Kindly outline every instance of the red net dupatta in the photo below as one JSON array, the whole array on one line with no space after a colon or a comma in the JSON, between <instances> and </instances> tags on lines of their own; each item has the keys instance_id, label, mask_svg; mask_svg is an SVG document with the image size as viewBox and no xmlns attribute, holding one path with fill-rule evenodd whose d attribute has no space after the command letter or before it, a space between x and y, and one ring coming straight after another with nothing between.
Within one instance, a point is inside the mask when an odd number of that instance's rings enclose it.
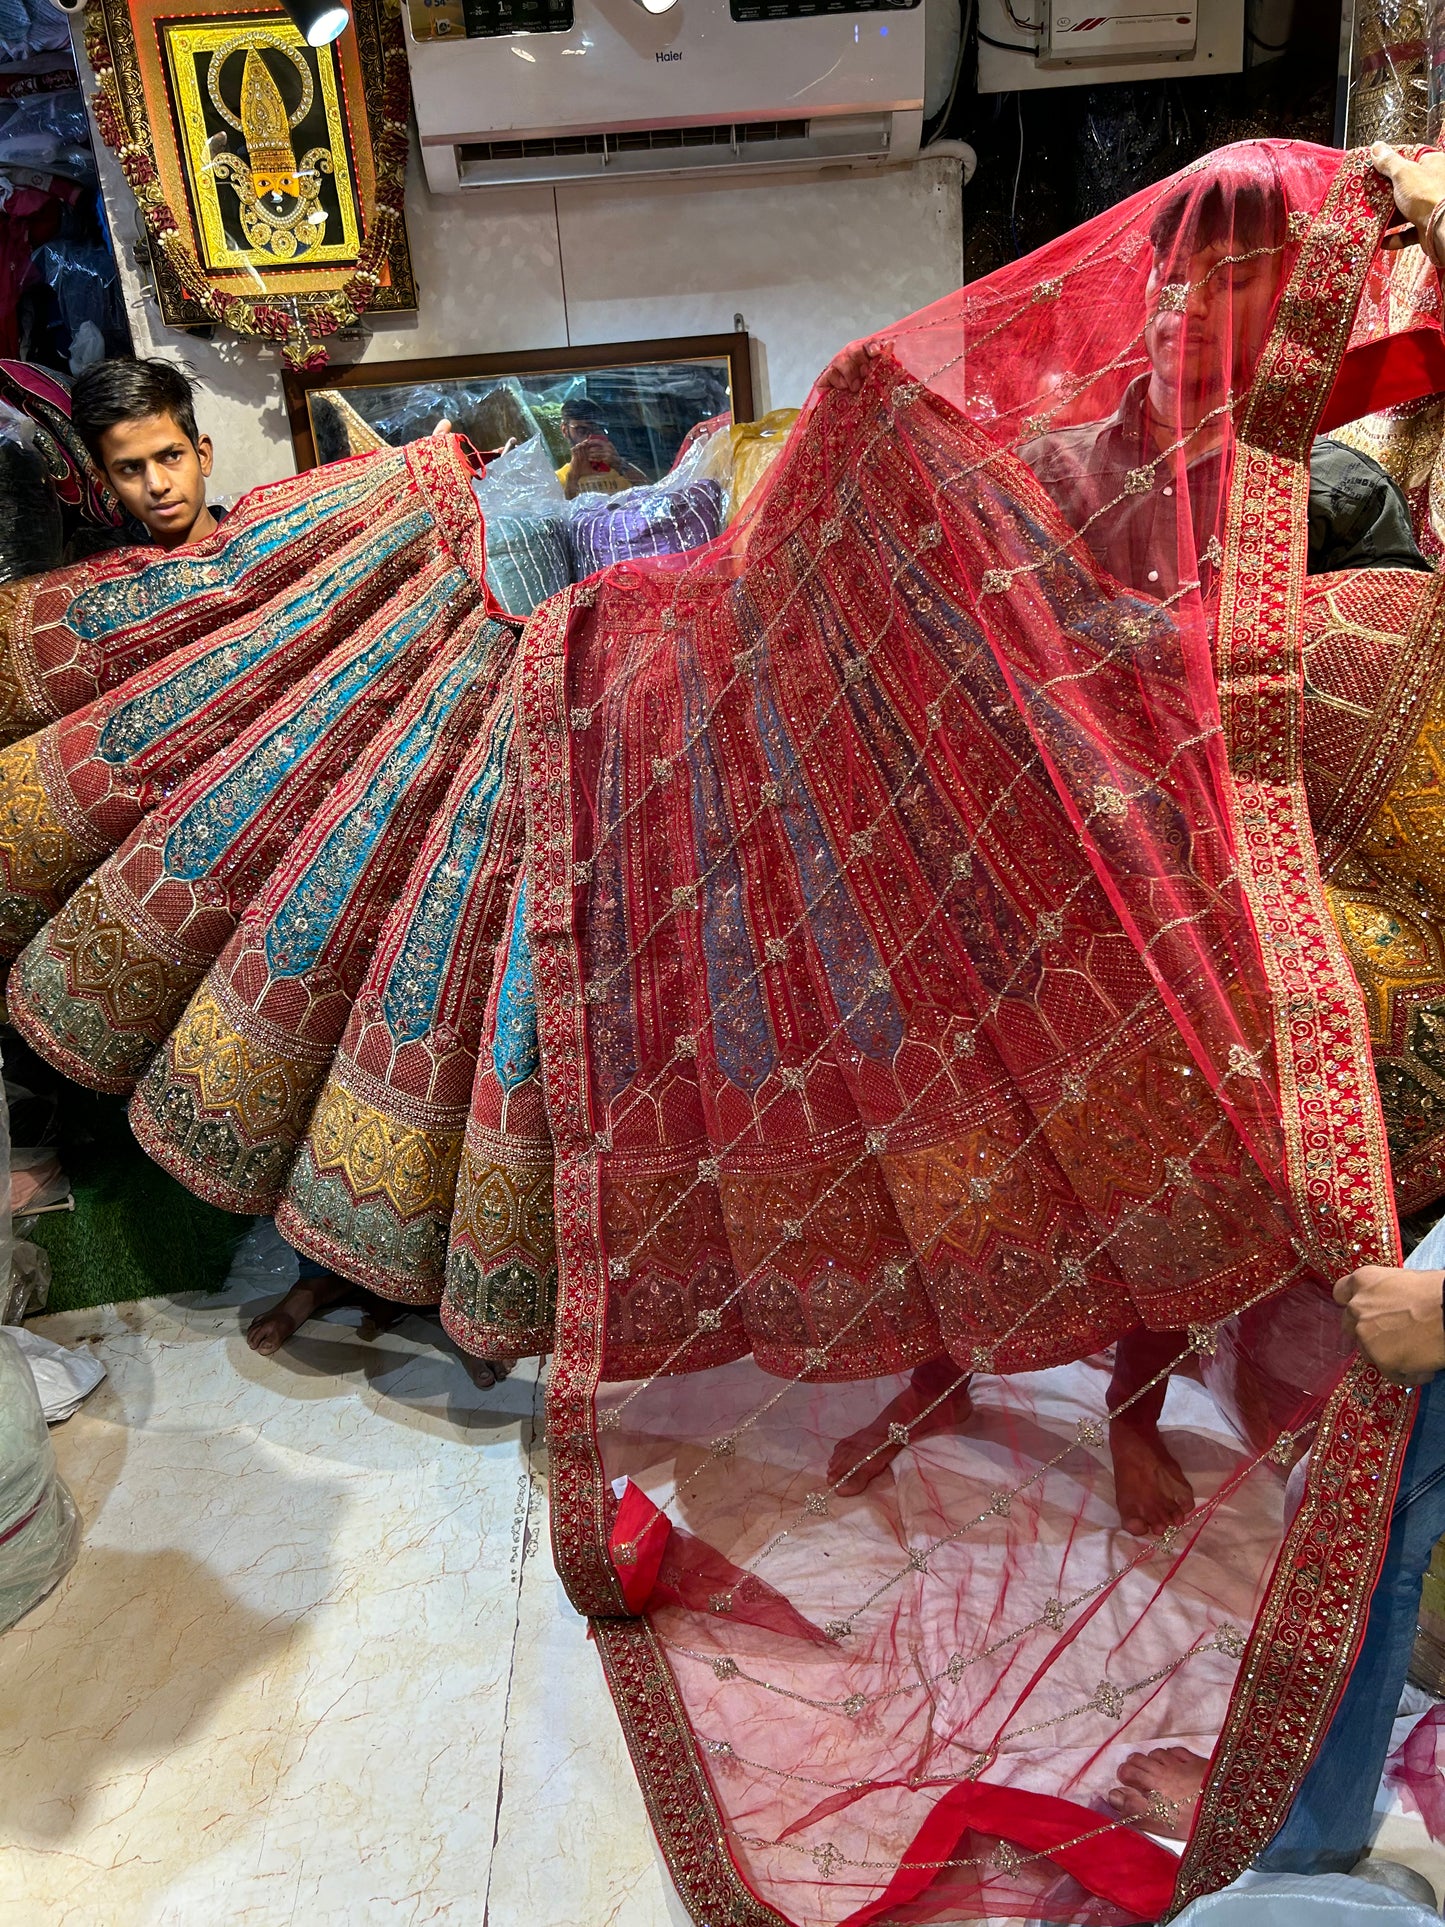
<instances>
[{"instance_id":1,"label":"red net dupatta","mask_svg":"<svg viewBox=\"0 0 1445 1927\"><path fill-rule=\"evenodd\" d=\"M573 1600L590 1615L667 1863L697 1920L827 1926L1004 1918L1108 1924L1148 1919L1234 1877L1280 1825L1353 1659L1383 1541L1411 1404L1348 1356L1327 1291L1339 1272L1398 1248L1363 1006L1323 898L1299 759L1308 451L1337 374L1389 196L1360 156L1268 142L1229 149L889 332L856 395L820 390L758 500L707 551L614 571L547 606L525 635L516 683L529 814L527 915L555 1174L560 1303L549 1407L556 1559ZM1124 1757L1169 1742L1213 1762L1182 1862L1107 1803Z\"/></svg>"}]
</instances>

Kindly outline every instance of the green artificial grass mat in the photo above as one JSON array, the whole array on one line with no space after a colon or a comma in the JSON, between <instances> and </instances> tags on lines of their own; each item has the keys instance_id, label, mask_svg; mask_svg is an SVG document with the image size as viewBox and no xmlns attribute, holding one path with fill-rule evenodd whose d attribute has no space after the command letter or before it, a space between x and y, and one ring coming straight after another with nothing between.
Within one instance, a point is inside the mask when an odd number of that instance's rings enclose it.
<instances>
[{"instance_id":1,"label":"green artificial grass mat","mask_svg":"<svg viewBox=\"0 0 1445 1927\"><path fill-rule=\"evenodd\" d=\"M40 1214L25 1235L48 1252L53 1273L47 1311L59 1312L182 1292L216 1290L228 1273L237 1244L253 1220L220 1209L195 1197L146 1157L130 1131L124 1099L91 1092L60 1079L29 1052L12 1031L3 1040L6 1076L37 1092L53 1093L58 1101L57 1146L75 1196L75 1211Z\"/></svg>"}]
</instances>

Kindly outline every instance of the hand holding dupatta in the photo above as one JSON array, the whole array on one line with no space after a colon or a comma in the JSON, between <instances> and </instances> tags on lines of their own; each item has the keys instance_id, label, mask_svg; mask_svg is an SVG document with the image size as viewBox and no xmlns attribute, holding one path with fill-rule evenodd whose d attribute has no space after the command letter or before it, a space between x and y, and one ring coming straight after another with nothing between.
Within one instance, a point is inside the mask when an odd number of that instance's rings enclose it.
<instances>
[{"instance_id":1,"label":"hand holding dupatta","mask_svg":"<svg viewBox=\"0 0 1445 1927\"><path fill-rule=\"evenodd\" d=\"M1435 232L1437 211L1445 204L1445 154L1426 151L1412 158L1382 142L1370 148L1370 162L1392 185L1397 209L1409 226L1385 236L1384 247L1396 249L1412 244L1419 245L1438 270L1443 266L1439 235Z\"/></svg>"}]
</instances>

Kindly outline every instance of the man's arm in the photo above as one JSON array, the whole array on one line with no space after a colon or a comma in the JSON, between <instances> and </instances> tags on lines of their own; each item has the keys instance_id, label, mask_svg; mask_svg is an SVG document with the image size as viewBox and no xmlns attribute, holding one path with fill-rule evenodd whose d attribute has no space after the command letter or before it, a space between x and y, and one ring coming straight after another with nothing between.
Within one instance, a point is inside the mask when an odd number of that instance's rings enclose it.
<instances>
[{"instance_id":1,"label":"man's arm","mask_svg":"<svg viewBox=\"0 0 1445 1927\"><path fill-rule=\"evenodd\" d=\"M1343 1308L1346 1326L1364 1354L1388 1378L1398 1384L1420 1385L1445 1368L1445 1272L1412 1270L1404 1267L1364 1266L1341 1279L1334 1288L1334 1298Z\"/></svg>"}]
</instances>

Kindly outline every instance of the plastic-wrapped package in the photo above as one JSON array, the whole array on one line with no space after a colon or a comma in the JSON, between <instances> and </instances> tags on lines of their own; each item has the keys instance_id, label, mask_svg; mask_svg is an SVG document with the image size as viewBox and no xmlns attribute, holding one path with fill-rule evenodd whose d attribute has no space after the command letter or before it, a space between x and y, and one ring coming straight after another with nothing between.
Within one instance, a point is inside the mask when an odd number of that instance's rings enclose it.
<instances>
[{"instance_id":1,"label":"plastic-wrapped package","mask_svg":"<svg viewBox=\"0 0 1445 1927\"><path fill-rule=\"evenodd\" d=\"M59 239L37 249L34 259L39 276L53 290L66 336L70 338L71 373L104 356L106 338L123 339L125 327L114 257L103 243ZM87 340L94 351L87 353Z\"/></svg>"},{"instance_id":2,"label":"plastic-wrapped package","mask_svg":"<svg viewBox=\"0 0 1445 1927\"><path fill-rule=\"evenodd\" d=\"M30 47L32 53L62 51L69 52L71 43L66 13L74 10L74 0L64 10L52 0L24 0L30 23Z\"/></svg>"},{"instance_id":3,"label":"plastic-wrapped package","mask_svg":"<svg viewBox=\"0 0 1445 1927\"><path fill-rule=\"evenodd\" d=\"M45 1310L52 1282L49 1252L22 1236L13 1240L8 1286L0 1287L0 1325L15 1325Z\"/></svg>"},{"instance_id":4,"label":"plastic-wrapped package","mask_svg":"<svg viewBox=\"0 0 1445 1927\"><path fill-rule=\"evenodd\" d=\"M1399 143L1423 141L1427 136L1430 88L1428 62L1430 0L1360 0L1355 10L1347 92L1344 146L1363 146L1377 140Z\"/></svg>"},{"instance_id":5,"label":"plastic-wrapped package","mask_svg":"<svg viewBox=\"0 0 1445 1927\"><path fill-rule=\"evenodd\" d=\"M539 604L574 580L572 551L565 519L500 516L487 522L487 582L505 613L522 619L531 615Z\"/></svg>"},{"instance_id":6,"label":"plastic-wrapped package","mask_svg":"<svg viewBox=\"0 0 1445 1927\"><path fill-rule=\"evenodd\" d=\"M17 61L27 58L30 52L30 17L21 0L0 0L0 60Z\"/></svg>"},{"instance_id":7,"label":"plastic-wrapped package","mask_svg":"<svg viewBox=\"0 0 1445 1927\"><path fill-rule=\"evenodd\" d=\"M681 486L637 487L611 496L583 495L572 504L570 524L576 575L579 580L617 562L676 553L700 547L720 534L723 524L723 491L716 481L704 480Z\"/></svg>"},{"instance_id":8,"label":"plastic-wrapped package","mask_svg":"<svg viewBox=\"0 0 1445 1927\"><path fill-rule=\"evenodd\" d=\"M784 450L789 432L800 414L797 409L777 409L755 422L737 425L728 432L731 457L731 482L728 517L730 523Z\"/></svg>"},{"instance_id":9,"label":"plastic-wrapped package","mask_svg":"<svg viewBox=\"0 0 1445 1927\"><path fill-rule=\"evenodd\" d=\"M97 182L97 171L80 89L68 88L57 92L25 96L7 104L8 110L0 121L0 168L19 167L56 174L89 186Z\"/></svg>"},{"instance_id":10,"label":"plastic-wrapped package","mask_svg":"<svg viewBox=\"0 0 1445 1927\"><path fill-rule=\"evenodd\" d=\"M65 542L64 561L75 561L102 548L148 541L146 530L127 516L70 422L69 384L52 368L0 357L0 403L7 404L6 421L12 413L34 429L33 443L59 505ZM29 429L17 427L17 433L28 433Z\"/></svg>"},{"instance_id":11,"label":"plastic-wrapped package","mask_svg":"<svg viewBox=\"0 0 1445 1927\"><path fill-rule=\"evenodd\" d=\"M58 1475L54 1453L31 1369L12 1335L0 1329L0 1631L5 1630L49 1593L75 1562L80 1536L80 1521L70 1493Z\"/></svg>"},{"instance_id":12,"label":"plastic-wrapped package","mask_svg":"<svg viewBox=\"0 0 1445 1927\"><path fill-rule=\"evenodd\" d=\"M1177 1918L1179 1927L1423 1927L1440 1916L1418 1902L1382 1886L1347 1874L1269 1875L1250 1872L1225 1889L1193 1901Z\"/></svg>"},{"instance_id":13,"label":"plastic-wrapped package","mask_svg":"<svg viewBox=\"0 0 1445 1927\"><path fill-rule=\"evenodd\" d=\"M63 556L63 529L60 506L47 480L45 463L36 447L34 423L0 401L0 584L60 566Z\"/></svg>"},{"instance_id":14,"label":"plastic-wrapped package","mask_svg":"<svg viewBox=\"0 0 1445 1927\"><path fill-rule=\"evenodd\" d=\"M68 27L63 13L48 0L0 0L0 61L19 62L40 53L58 51L69 46Z\"/></svg>"},{"instance_id":15,"label":"plastic-wrapped package","mask_svg":"<svg viewBox=\"0 0 1445 1927\"><path fill-rule=\"evenodd\" d=\"M106 1367L96 1355L86 1347L64 1347L23 1325L9 1327L9 1334L23 1355L32 1375L47 1426L63 1423L74 1413L106 1375Z\"/></svg>"},{"instance_id":16,"label":"plastic-wrapped package","mask_svg":"<svg viewBox=\"0 0 1445 1927\"><path fill-rule=\"evenodd\" d=\"M543 437L535 435L487 461L485 473L474 480L473 487L484 516L489 522L495 517L566 516L566 500Z\"/></svg>"},{"instance_id":17,"label":"plastic-wrapped package","mask_svg":"<svg viewBox=\"0 0 1445 1927\"><path fill-rule=\"evenodd\" d=\"M495 459L473 484L486 523L487 579L493 593L509 615L528 617L538 604L573 580L572 547L568 535L567 505L543 438L538 434Z\"/></svg>"}]
</instances>

